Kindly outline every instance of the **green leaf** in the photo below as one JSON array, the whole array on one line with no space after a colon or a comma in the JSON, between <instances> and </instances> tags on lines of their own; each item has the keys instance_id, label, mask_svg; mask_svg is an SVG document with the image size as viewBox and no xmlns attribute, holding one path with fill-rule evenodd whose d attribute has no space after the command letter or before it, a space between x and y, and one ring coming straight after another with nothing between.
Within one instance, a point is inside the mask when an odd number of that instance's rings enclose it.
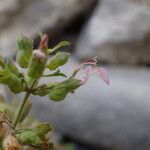
<instances>
[{"instance_id":1,"label":"green leaf","mask_svg":"<svg viewBox=\"0 0 150 150\"><path fill-rule=\"evenodd\" d=\"M12 73L18 76L21 74L21 73L11 58L6 57L4 61L5 63L5 68L8 70Z\"/></svg>"},{"instance_id":2,"label":"green leaf","mask_svg":"<svg viewBox=\"0 0 150 150\"><path fill-rule=\"evenodd\" d=\"M26 128L23 128L15 130L16 135L17 134L20 134L27 131L31 131L31 129Z\"/></svg>"},{"instance_id":3,"label":"green leaf","mask_svg":"<svg viewBox=\"0 0 150 150\"><path fill-rule=\"evenodd\" d=\"M24 145L28 145L36 147L40 149L42 149L44 147L45 143L45 141L48 142L46 138L46 136L52 129L52 128L48 123L44 122L45 123L40 123L35 125L35 127L31 129L25 128L16 130L16 132L19 142ZM50 142L49 145L50 148L52 146Z\"/></svg>"},{"instance_id":4,"label":"green leaf","mask_svg":"<svg viewBox=\"0 0 150 150\"><path fill-rule=\"evenodd\" d=\"M51 91L49 93L49 99L53 100L54 101L60 101L64 99L68 93L70 93L80 86L81 85L80 81L81 82L80 80L74 78L70 78L70 79L63 81L55 85Z\"/></svg>"},{"instance_id":5,"label":"green leaf","mask_svg":"<svg viewBox=\"0 0 150 150\"><path fill-rule=\"evenodd\" d=\"M4 103L0 103L0 112L4 113L9 119L10 119L13 114L13 113L10 106L8 104Z\"/></svg>"},{"instance_id":6,"label":"green leaf","mask_svg":"<svg viewBox=\"0 0 150 150\"><path fill-rule=\"evenodd\" d=\"M53 89L53 90L49 92L49 99L53 100L54 101L61 101L65 98L68 93L69 92L65 89L67 88L56 88L58 89Z\"/></svg>"},{"instance_id":7,"label":"green leaf","mask_svg":"<svg viewBox=\"0 0 150 150\"><path fill-rule=\"evenodd\" d=\"M0 83L7 85L12 92L16 94L22 91L23 89L23 80L24 76L19 70L11 58L5 57L0 57L0 64L3 70L0 70Z\"/></svg>"},{"instance_id":8,"label":"green leaf","mask_svg":"<svg viewBox=\"0 0 150 150\"><path fill-rule=\"evenodd\" d=\"M71 44L67 41L63 41L58 44L58 45L51 49L49 49L48 53L49 51L49 55L50 54L63 47L68 46Z\"/></svg>"},{"instance_id":9,"label":"green leaf","mask_svg":"<svg viewBox=\"0 0 150 150\"><path fill-rule=\"evenodd\" d=\"M0 73L0 83L7 85L12 92L16 94L21 92L23 89L22 79L18 78L17 76L13 74L7 69L8 70L1 70Z\"/></svg>"},{"instance_id":10,"label":"green leaf","mask_svg":"<svg viewBox=\"0 0 150 150\"><path fill-rule=\"evenodd\" d=\"M29 64L32 53L33 47L33 43L32 39L30 39L22 34L21 35L17 42L19 48L18 51L16 58L17 61L19 65L23 68L27 68Z\"/></svg>"},{"instance_id":11,"label":"green leaf","mask_svg":"<svg viewBox=\"0 0 150 150\"><path fill-rule=\"evenodd\" d=\"M52 127L47 123L40 123L36 125L34 129L37 134L40 138L44 138L52 129Z\"/></svg>"},{"instance_id":12,"label":"green leaf","mask_svg":"<svg viewBox=\"0 0 150 150\"><path fill-rule=\"evenodd\" d=\"M58 52L51 60L48 64L47 67L48 68L51 70L55 70L59 67L64 65L66 62L67 64L67 62L69 58L70 54L66 52Z\"/></svg>"},{"instance_id":13,"label":"green leaf","mask_svg":"<svg viewBox=\"0 0 150 150\"><path fill-rule=\"evenodd\" d=\"M59 69L57 70L53 73L51 74L45 75L42 77L55 77L55 76L68 77L63 73L61 73Z\"/></svg>"},{"instance_id":14,"label":"green leaf","mask_svg":"<svg viewBox=\"0 0 150 150\"><path fill-rule=\"evenodd\" d=\"M12 73L18 76L21 76L22 73L20 72L18 68L14 62L11 58L7 57L0 56L0 66L1 66L3 70L8 70Z\"/></svg>"},{"instance_id":15,"label":"green leaf","mask_svg":"<svg viewBox=\"0 0 150 150\"><path fill-rule=\"evenodd\" d=\"M20 134L17 135L17 137L19 141L20 144L27 145L37 145L35 146L42 145L43 144L42 140L40 138L36 132L37 131L32 130L30 131L25 131Z\"/></svg>"}]
</instances>

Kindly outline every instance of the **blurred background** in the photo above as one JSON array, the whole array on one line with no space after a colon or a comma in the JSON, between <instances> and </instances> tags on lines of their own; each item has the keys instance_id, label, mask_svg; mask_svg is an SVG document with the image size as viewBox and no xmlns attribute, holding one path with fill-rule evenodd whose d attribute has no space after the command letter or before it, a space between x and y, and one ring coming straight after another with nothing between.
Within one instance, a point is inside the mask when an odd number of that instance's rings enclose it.
<instances>
[{"instance_id":1,"label":"blurred background","mask_svg":"<svg viewBox=\"0 0 150 150\"><path fill-rule=\"evenodd\" d=\"M39 39L38 32L47 32L50 38L49 45L51 47L63 40L67 40L71 43L70 47L63 49L72 53L72 56L69 64L62 68L65 72L69 72L84 59L91 56L97 56L99 65L107 68L110 78L110 86L106 85L95 76L91 76L90 80L74 94L67 97L63 102L57 103L49 101L47 97L42 98L36 97L32 97L33 105L32 115L38 117L39 120L51 122L55 129L55 133L53 137L56 143L67 146L64 150L150 150L150 59L150 0L0 0L0 51L1 55L10 56L14 58L17 51L16 38L22 33L34 39L34 47L38 48ZM63 149L59 145L59 150Z\"/></svg>"}]
</instances>

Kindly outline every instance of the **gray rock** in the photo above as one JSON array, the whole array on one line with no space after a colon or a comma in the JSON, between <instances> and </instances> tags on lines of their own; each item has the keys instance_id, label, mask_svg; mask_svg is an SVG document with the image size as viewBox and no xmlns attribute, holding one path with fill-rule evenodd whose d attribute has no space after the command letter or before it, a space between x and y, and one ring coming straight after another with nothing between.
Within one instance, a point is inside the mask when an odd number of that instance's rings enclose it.
<instances>
[{"instance_id":1,"label":"gray rock","mask_svg":"<svg viewBox=\"0 0 150 150\"><path fill-rule=\"evenodd\" d=\"M112 63L120 63L129 64L127 63L136 64L150 64L150 25L150 9L147 5L143 5L126 0L103 0L97 7L97 9L91 18L89 22L81 34L78 41L77 48L76 46L77 53L76 53L79 58L84 58L95 55L99 56L99 58L107 62Z\"/></svg>"},{"instance_id":2,"label":"gray rock","mask_svg":"<svg viewBox=\"0 0 150 150\"><path fill-rule=\"evenodd\" d=\"M150 69L146 68L130 67L121 66L123 67L110 67L106 66L109 72L111 81L109 86L105 85L99 78L93 75L90 79L87 84L79 88L74 94L70 95L63 101L58 103L50 101L47 97L42 98L36 97L32 97L33 101L33 109L32 113L40 119L44 121L49 120L53 125L56 131L64 135L66 135L81 142L90 144L95 146L99 148L102 146L109 149L124 150L149 150L150 144L150 91L149 93L150 85ZM70 72L77 63L73 61L70 65L66 66L68 72ZM47 83L47 80L43 81Z\"/></svg>"},{"instance_id":3,"label":"gray rock","mask_svg":"<svg viewBox=\"0 0 150 150\"><path fill-rule=\"evenodd\" d=\"M23 33L28 36L34 37L38 33L46 30L51 31L56 30L64 25L69 24L69 21L77 15L79 15L88 10L88 8L98 0L81 0L83 1L75 0L66 0L64 3L64 0L25 0L27 1L21 0L0 0L0 34L0 50L3 55L12 56L16 51L16 40L18 36L19 33Z\"/></svg>"}]
</instances>

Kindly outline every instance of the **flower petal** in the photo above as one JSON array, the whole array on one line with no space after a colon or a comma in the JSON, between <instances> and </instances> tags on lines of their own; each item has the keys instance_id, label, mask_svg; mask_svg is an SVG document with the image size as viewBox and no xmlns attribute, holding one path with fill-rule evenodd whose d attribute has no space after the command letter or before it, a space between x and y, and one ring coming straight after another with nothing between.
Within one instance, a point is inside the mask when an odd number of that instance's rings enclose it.
<instances>
[{"instance_id":1,"label":"flower petal","mask_svg":"<svg viewBox=\"0 0 150 150\"><path fill-rule=\"evenodd\" d=\"M108 73L106 69L102 67L98 68L100 67L95 67L96 74L108 85L109 85L109 77Z\"/></svg>"},{"instance_id":2,"label":"flower petal","mask_svg":"<svg viewBox=\"0 0 150 150\"><path fill-rule=\"evenodd\" d=\"M92 73L92 69L91 66L89 66L84 69L84 73L80 78L82 84L85 84L86 83L88 79L90 74Z\"/></svg>"}]
</instances>

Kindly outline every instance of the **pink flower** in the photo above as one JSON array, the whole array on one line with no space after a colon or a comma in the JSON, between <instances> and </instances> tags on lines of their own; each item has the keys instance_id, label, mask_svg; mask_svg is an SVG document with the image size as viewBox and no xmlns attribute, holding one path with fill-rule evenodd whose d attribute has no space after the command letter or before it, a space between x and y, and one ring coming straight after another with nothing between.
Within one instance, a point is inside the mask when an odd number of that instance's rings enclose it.
<instances>
[{"instance_id":1,"label":"pink flower","mask_svg":"<svg viewBox=\"0 0 150 150\"><path fill-rule=\"evenodd\" d=\"M98 76L107 84L109 85L109 77L108 73L106 69L102 67L95 67L95 71Z\"/></svg>"},{"instance_id":2,"label":"pink flower","mask_svg":"<svg viewBox=\"0 0 150 150\"><path fill-rule=\"evenodd\" d=\"M109 77L108 73L106 69L102 67L97 67L96 64L97 66L97 61L96 57L92 57L94 58L90 58L86 60L75 69L72 76L74 76L81 70L85 71L84 72L82 75L81 79L80 77L81 83L81 84L85 84L86 83L88 79L91 74L96 73L100 78L102 80L107 84L109 85ZM87 65L89 66L86 66Z\"/></svg>"}]
</instances>

